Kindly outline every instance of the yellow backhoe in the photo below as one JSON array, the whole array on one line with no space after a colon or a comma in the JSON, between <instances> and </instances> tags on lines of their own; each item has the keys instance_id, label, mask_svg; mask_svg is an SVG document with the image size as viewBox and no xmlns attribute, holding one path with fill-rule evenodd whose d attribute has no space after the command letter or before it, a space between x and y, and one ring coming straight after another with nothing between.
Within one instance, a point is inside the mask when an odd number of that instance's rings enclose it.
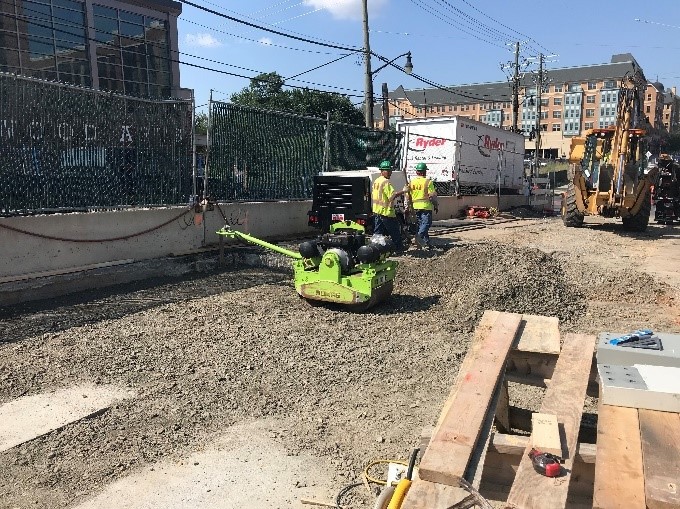
<instances>
[{"instance_id":1,"label":"yellow backhoe","mask_svg":"<svg viewBox=\"0 0 680 509\"><path fill-rule=\"evenodd\" d=\"M656 168L646 174L645 137L645 117L641 114L646 81L639 69L622 80L618 95L618 103L615 123L611 127L587 130L582 137L573 137L569 156L571 179L567 192L563 195L561 213L564 224L568 227L577 227L583 225L585 215L597 215L605 217L621 217L624 229L635 231L644 231L648 225L651 208L651 195L650 188L654 181Z\"/></svg>"}]
</instances>

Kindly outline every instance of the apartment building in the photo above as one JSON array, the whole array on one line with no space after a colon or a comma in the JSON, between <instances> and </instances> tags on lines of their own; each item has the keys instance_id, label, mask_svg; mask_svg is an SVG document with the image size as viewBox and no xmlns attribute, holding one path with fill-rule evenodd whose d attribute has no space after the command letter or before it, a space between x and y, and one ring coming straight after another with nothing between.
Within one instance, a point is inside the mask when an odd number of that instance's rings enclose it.
<instances>
[{"instance_id":1,"label":"apartment building","mask_svg":"<svg viewBox=\"0 0 680 509\"><path fill-rule=\"evenodd\" d=\"M677 131L680 127L680 97L677 96L676 87L672 87L664 92L662 121L666 130L670 132Z\"/></svg>"},{"instance_id":2,"label":"apartment building","mask_svg":"<svg viewBox=\"0 0 680 509\"><path fill-rule=\"evenodd\" d=\"M531 133L540 124L541 136L540 157L551 158L565 157L569 151L571 138L582 134L585 130L610 126L614 123L618 99L619 87L623 79L640 67L632 55L627 53L612 56L611 63L547 70L547 79L539 93L531 74L524 75L520 83L517 126L525 135L525 148L529 154L534 152L536 145ZM447 91L434 88L407 90L400 86L389 94L389 106L390 124L402 119L422 118L459 115L509 130L513 127L512 92L510 82L499 82L453 86ZM677 117L676 101L670 100L661 83L648 83L644 99L644 113L653 126L663 128ZM381 116L376 123L381 124ZM540 119L538 106L540 101Z\"/></svg>"},{"instance_id":3,"label":"apartment building","mask_svg":"<svg viewBox=\"0 0 680 509\"><path fill-rule=\"evenodd\" d=\"M181 12L181 3L169 0L0 0L0 72L9 73L62 82L139 97L165 98L186 96L179 84L177 18Z\"/></svg>"}]
</instances>

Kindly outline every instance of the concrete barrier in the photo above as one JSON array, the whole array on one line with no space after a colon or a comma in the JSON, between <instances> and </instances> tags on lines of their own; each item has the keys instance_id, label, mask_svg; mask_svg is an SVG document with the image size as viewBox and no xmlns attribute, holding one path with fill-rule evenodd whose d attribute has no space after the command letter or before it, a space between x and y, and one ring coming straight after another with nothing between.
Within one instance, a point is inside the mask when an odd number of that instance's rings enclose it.
<instances>
[{"instance_id":1,"label":"concrete barrier","mask_svg":"<svg viewBox=\"0 0 680 509\"><path fill-rule=\"evenodd\" d=\"M317 232L307 226L307 212L311 205L309 201L277 202L220 203L199 214L187 207L176 207L0 218L0 306L76 292L86 289L118 284L141 278L183 274L196 269L196 259L216 258L219 238L216 233L225 223L260 238L272 241L312 235ZM440 208L435 220L460 217L463 210L472 205L498 207L497 196L440 197ZM522 196L501 196L501 210L525 204L527 199Z\"/></svg>"}]
</instances>

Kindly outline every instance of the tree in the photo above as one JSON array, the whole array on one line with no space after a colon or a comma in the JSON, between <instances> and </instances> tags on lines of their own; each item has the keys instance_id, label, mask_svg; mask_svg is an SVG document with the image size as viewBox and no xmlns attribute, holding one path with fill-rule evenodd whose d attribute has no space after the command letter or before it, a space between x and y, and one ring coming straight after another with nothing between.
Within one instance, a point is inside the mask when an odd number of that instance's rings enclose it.
<instances>
[{"instance_id":1,"label":"tree","mask_svg":"<svg viewBox=\"0 0 680 509\"><path fill-rule=\"evenodd\" d=\"M231 96L231 102L238 105L259 107L273 110L290 112L306 116L325 118L328 111L333 121L363 126L364 118L362 111L353 105L347 96L305 88L301 89L287 90L283 89L285 83L282 77L276 72L272 72L259 75L252 79L249 86Z\"/></svg>"},{"instance_id":2,"label":"tree","mask_svg":"<svg viewBox=\"0 0 680 509\"><path fill-rule=\"evenodd\" d=\"M204 135L207 134L208 126L208 113L196 113L194 119L194 130L195 134L200 134Z\"/></svg>"}]
</instances>

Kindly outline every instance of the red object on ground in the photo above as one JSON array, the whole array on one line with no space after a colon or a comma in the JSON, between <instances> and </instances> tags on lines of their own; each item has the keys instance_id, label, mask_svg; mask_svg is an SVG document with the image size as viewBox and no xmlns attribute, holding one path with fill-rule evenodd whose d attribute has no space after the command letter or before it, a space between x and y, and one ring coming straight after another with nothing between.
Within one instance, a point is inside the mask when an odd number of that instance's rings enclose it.
<instances>
[{"instance_id":1,"label":"red object on ground","mask_svg":"<svg viewBox=\"0 0 680 509\"><path fill-rule=\"evenodd\" d=\"M471 206L467 208L466 212L466 216L471 217L486 218L490 217L490 212L488 207L476 206Z\"/></svg>"},{"instance_id":2,"label":"red object on ground","mask_svg":"<svg viewBox=\"0 0 680 509\"><path fill-rule=\"evenodd\" d=\"M549 453L544 453L536 449L532 448L528 455L531 459L535 471L547 477L556 477L560 475L562 471L561 463L563 460L557 456Z\"/></svg>"}]
</instances>

